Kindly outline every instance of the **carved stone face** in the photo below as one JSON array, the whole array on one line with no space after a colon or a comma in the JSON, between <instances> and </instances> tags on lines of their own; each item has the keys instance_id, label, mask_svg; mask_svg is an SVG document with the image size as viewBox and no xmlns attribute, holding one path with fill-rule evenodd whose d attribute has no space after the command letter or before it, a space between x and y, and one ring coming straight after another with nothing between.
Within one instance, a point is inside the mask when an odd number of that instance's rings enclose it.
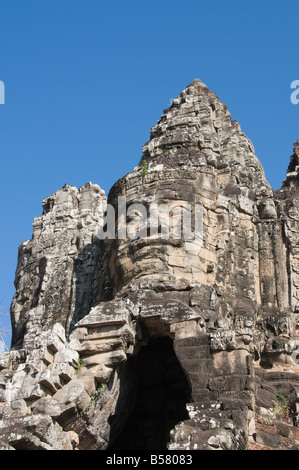
<instances>
[{"instance_id":1,"label":"carved stone face","mask_svg":"<svg viewBox=\"0 0 299 470\"><path fill-rule=\"evenodd\" d=\"M188 170L171 170L149 171L144 178L137 172L124 180L125 190L116 192L108 202L116 208L119 196L126 197L126 214L119 217L116 231L125 230L126 234L126 239L117 239L112 242L111 256L109 260L109 271L117 292L130 284L157 289L168 283L177 288L186 286L191 283L196 283L204 282L210 284L214 281L214 268L216 260L213 229L204 234L204 224L210 200L215 198L215 175L213 171L201 173L192 169ZM214 227L216 222L214 218Z\"/></svg>"},{"instance_id":2,"label":"carved stone face","mask_svg":"<svg viewBox=\"0 0 299 470\"><path fill-rule=\"evenodd\" d=\"M129 286L134 285L136 289L145 288L157 291L167 290L167 286L171 286L172 290L181 290L193 284L216 288L225 293L231 298L244 299L254 301L260 296L256 280L256 268L258 261L258 250L254 224L252 223L253 203L248 198L246 205L241 197L230 194L226 195L220 194L220 185L234 190L229 172L218 172L212 167L207 166L194 168L186 167L179 169L161 169L155 172L155 167L150 168L144 179L137 170L121 180L112 190L107 202L117 209L119 195L126 198L127 216L116 228L116 232L122 224L128 232L137 226L143 233L143 237L139 236L138 232L123 239L116 239L111 242L108 263L110 276L113 282L114 294ZM153 204L164 205L166 212L157 232L152 234L150 224L153 217L150 208ZM190 211L193 239L189 240L180 218L181 213L185 215ZM163 237L163 221L166 222L169 214L169 237ZM138 205L142 204L146 209L145 218ZM180 226L182 235L176 238Z\"/></svg>"}]
</instances>

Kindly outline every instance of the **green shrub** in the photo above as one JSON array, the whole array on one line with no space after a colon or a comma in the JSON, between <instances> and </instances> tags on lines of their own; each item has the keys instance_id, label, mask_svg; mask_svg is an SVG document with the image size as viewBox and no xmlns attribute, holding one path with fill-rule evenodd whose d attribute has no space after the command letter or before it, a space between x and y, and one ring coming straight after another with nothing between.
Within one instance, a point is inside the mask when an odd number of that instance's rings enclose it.
<instances>
[{"instance_id":1,"label":"green shrub","mask_svg":"<svg viewBox=\"0 0 299 470\"><path fill-rule=\"evenodd\" d=\"M276 393L276 396L278 400L276 404L275 411L278 414L280 414L286 417L289 417L289 405L288 400L282 392L278 390Z\"/></svg>"},{"instance_id":2,"label":"green shrub","mask_svg":"<svg viewBox=\"0 0 299 470\"><path fill-rule=\"evenodd\" d=\"M83 414L88 412L92 406L93 404L99 396L104 396L104 393L105 395L107 389L107 385L105 384L100 384L97 388L93 395L91 396L90 401L86 408L78 414L78 419L81 419L83 416Z\"/></svg>"},{"instance_id":3,"label":"green shrub","mask_svg":"<svg viewBox=\"0 0 299 470\"><path fill-rule=\"evenodd\" d=\"M147 174L148 168L145 158L144 160L143 158L142 163L141 174L143 177Z\"/></svg>"}]
</instances>

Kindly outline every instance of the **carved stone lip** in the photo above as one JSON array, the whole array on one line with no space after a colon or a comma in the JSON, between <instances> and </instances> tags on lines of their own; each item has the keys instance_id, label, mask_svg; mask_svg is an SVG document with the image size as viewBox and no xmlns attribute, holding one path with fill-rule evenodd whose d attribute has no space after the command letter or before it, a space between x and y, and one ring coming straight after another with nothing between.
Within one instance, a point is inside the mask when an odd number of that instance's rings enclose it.
<instances>
[{"instance_id":1,"label":"carved stone lip","mask_svg":"<svg viewBox=\"0 0 299 470\"><path fill-rule=\"evenodd\" d=\"M150 237L143 239L144 238L133 240L131 241L128 247L129 254L130 253L135 254L140 250L145 247L149 248L148 249L145 254L141 253L140 252L140 257L147 256L145 255L150 254L151 248L152 247L167 245L170 245L174 247L179 247L183 246L184 241L181 239L174 239L170 238L168 239L164 239L159 236L155 237Z\"/></svg>"}]
</instances>

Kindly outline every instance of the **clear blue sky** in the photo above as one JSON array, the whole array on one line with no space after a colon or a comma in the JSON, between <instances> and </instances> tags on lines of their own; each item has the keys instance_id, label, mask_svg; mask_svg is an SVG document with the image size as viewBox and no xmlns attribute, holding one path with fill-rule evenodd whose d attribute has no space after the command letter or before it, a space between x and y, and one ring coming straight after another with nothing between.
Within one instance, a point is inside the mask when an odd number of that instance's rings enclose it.
<instances>
[{"instance_id":1,"label":"clear blue sky","mask_svg":"<svg viewBox=\"0 0 299 470\"><path fill-rule=\"evenodd\" d=\"M275 190L281 186L295 141L299 138L299 105L290 104L291 82L299 79L299 26L299 0L272 1L266 0L183 0L126 0L0 0L0 79L5 83L6 103L0 106L0 145L1 167L0 206L1 211L0 252L0 300L8 307L14 293L13 284L18 245L24 240L31 238L33 218L40 215L42 199L67 183L78 186L90 181L99 184L107 193L114 182L136 166L142 153L142 145L148 140L150 129L173 99L195 78L199 78L227 104L233 118L239 121L243 130L253 142L257 154L264 166L267 178Z\"/></svg>"}]
</instances>

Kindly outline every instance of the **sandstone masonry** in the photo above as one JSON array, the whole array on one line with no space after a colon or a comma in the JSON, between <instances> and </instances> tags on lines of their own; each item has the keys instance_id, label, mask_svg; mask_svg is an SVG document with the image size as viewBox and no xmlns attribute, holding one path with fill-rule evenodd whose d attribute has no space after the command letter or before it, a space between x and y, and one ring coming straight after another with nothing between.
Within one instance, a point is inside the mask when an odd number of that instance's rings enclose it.
<instances>
[{"instance_id":1,"label":"sandstone masonry","mask_svg":"<svg viewBox=\"0 0 299 470\"><path fill-rule=\"evenodd\" d=\"M262 166L255 154L253 145L230 115L225 104L199 80L194 80L166 110L151 131L150 140L144 146L139 166L115 183L107 198L98 185L89 183L78 189L68 184L43 201L43 215L33 221L33 238L20 246L11 314L13 334L11 351L0 354L0 449L59 450L151 449L218 450L299 449L298 419L299 407L299 231L299 140L295 143L286 178L280 190L274 191L266 180ZM160 231L155 236L100 240L97 236L106 214L107 204L117 210L119 196L125 197L128 205L157 203L179 208L198 203L202 206L202 238L197 247L185 238L164 240ZM124 224L140 223L140 214L136 210Z\"/></svg>"}]
</instances>

